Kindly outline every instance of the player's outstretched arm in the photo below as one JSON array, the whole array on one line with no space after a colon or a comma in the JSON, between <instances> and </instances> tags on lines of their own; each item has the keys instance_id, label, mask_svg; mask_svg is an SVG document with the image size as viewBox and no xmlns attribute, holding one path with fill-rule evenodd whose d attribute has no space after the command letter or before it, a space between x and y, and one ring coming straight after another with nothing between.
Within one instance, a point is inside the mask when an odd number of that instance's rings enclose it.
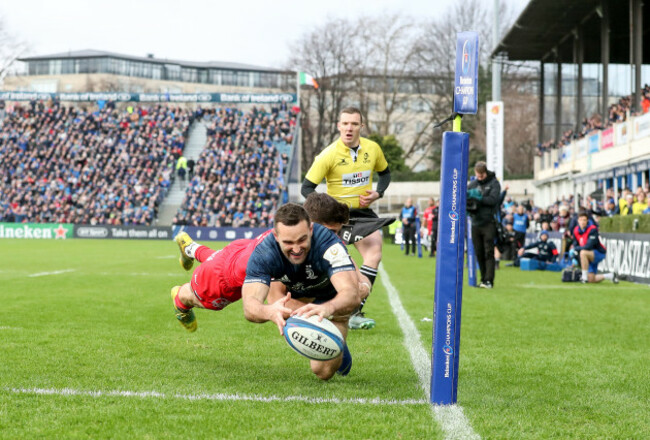
<instances>
[{"instance_id":1,"label":"player's outstretched arm","mask_svg":"<svg viewBox=\"0 0 650 440\"><path fill-rule=\"evenodd\" d=\"M341 271L331 276L330 280L337 292L336 296L331 300L321 304L316 304L310 303L292 312L292 315L300 315L307 317L314 315L318 315L322 318L329 318L335 315L349 315L361 304L361 297L359 291L359 279L355 271Z\"/></svg>"},{"instance_id":2,"label":"player's outstretched arm","mask_svg":"<svg viewBox=\"0 0 650 440\"><path fill-rule=\"evenodd\" d=\"M275 322L281 334L283 333L283 328L285 324L285 317L289 316L292 310L285 306L287 302L291 299L290 293L276 301L270 304L263 304L268 294L269 286L263 283L245 283L242 289L242 295L245 318L252 322L261 323L269 321Z\"/></svg>"}]
</instances>

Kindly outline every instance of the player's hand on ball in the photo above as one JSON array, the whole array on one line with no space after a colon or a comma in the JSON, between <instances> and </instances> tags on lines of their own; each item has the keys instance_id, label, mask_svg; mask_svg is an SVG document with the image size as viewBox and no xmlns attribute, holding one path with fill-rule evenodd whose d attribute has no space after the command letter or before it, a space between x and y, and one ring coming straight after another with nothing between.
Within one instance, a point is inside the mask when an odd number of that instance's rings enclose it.
<instances>
[{"instance_id":1,"label":"player's hand on ball","mask_svg":"<svg viewBox=\"0 0 650 440\"><path fill-rule=\"evenodd\" d=\"M288 318L291 314L291 309L286 306L286 304L291 298L291 293L289 292L283 297L271 304L270 305L271 309L270 313L269 320L273 321L277 325L281 335L283 334L283 329L286 323L284 318Z\"/></svg>"},{"instance_id":2,"label":"player's hand on ball","mask_svg":"<svg viewBox=\"0 0 650 440\"><path fill-rule=\"evenodd\" d=\"M295 310L291 314L291 316L300 316L305 319L315 315L319 316L319 322L324 318L328 318L333 315L335 310L327 303L321 304L317 304L309 303Z\"/></svg>"}]
</instances>

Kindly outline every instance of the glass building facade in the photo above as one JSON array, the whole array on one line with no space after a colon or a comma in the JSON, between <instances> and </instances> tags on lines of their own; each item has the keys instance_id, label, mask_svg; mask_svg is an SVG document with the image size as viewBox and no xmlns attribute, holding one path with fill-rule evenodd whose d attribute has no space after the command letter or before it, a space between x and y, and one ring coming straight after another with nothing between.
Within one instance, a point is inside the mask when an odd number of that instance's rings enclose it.
<instances>
[{"instance_id":1,"label":"glass building facade","mask_svg":"<svg viewBox=\"0 0 650 440\"><path fill-rule=\"evenodd\" d=\"M28 75L100 74L109 74L150 79L231 86L259 88L276 88L280 89L295 88L295 73L278 71L261 71L229 68L188 66L175 63L167 63L160 60L150 59L152 61L127 59L111 56L87 57L72 57L63 59L25 59Z\"/></svg>"}]
</instances>

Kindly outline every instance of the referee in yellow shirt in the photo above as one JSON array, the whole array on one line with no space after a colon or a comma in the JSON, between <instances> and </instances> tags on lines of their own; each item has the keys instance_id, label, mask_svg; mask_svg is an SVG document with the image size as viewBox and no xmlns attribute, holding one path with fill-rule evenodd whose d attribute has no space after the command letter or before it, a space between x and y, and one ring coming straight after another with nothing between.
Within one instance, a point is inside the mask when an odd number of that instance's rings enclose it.
<instances>
[{"instance_id":1,"label":"referee in yellow shirt","mask_svg":"<svg viewBox=\"0 0 650 440\"><path fill-rule=\"evenodd\" d=\"M388 164L379 145L371 140L360 137L360 133L363 126L363 118L359 109L352 107L342 109L337 126L340 138L323 150L315 159L302 185L301 192L305 198L316 189L317 185L325 179L327 184L327 193L338 201L346 204L350 209L350 219L367 218L379 218L370 206L373 202L382 197L391 180ZM373 285L377 275L377 269L382 257L382 239L380 231L376 231L363 239L354 243L363 258L363 264L359 270ZM349 319L349 327L353 329L372 329L376 322L362 313L363 302L358 311ZM372 175L376 171L379 177L376 191L372 189Z\"/></svg>"}]
</instances>

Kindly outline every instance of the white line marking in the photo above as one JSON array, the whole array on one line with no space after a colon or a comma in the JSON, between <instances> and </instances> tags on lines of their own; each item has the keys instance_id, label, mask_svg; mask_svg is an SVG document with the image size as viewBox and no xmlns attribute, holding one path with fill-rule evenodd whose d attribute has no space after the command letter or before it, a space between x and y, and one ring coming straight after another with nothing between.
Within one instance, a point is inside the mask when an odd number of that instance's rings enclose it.
<instances>
[{"instance_id":1,"label":"white line marking","mask_svg":"<svg viewBox=\"0 0 650 440\"><path fill-rule=\"evenodd\" d=\"M0 326L0 330L22 330L22 328L20 327L1 326Z\"/></svg>"},{"instance_id":2,"label":"white line marking","mask_svg":"<svg viewBox=\"0 0 650 440\"><path fill-rule=\"evenodd\" d=\"M414 367L418 376L420 384L429 402L430 400L431 358L422 345L420 335L410 317L404 308L399 297L399 293L391 283L389 277L382 264L379 265L379 273L382 282L387 292L390 304L404 335L404 343L409 353ZM459 405L431 405L436 420L440 425L445 435L445 439L480 439L480 437L472 428Z\"/></svg>"},{"instance_id":3,"label":"white line marking","mask_svg":"<svg viewBox=\"0 0 650 440\"><path fill-rule=\"evenodd\" d=\"M177 259L178 257L178 255L165 255L167 256L162 256L154 257L157 259Z\"/></svg>"},{"instance_id":4,"label":"white line marking","mask_svg":"<svg viewBox=\"0 0 650 440\"><path fill-rule=\"evenodd\" d=\"M73 272L76 270L74 269L68 269L64 270L60 270L56 271L44 272L36 273L28 275L28 277L39 277L43 276L56 275L64 273Z\"/></svg>"},{"instance_id":5,"label":"white line marking","mask_svg":"<svg viewBox=\"0 0 650 440\"><path fill-rule=\"evenodd\" d=\"M68 388L58 389L26 388L17 388L3 387L5 391L17 394L32 394L65 396L118 397L157 398L168 399L201 400L220 401L251 401L268 403L273 402L300 402L318 404L324 403L345 404L390 405L404 406L409 405L425 405L429 402L423 399L389 400L377 398L355 398L349 399L327 398L318 398L303 396L272 396L218 393L214 394L167 394L155 391L145 391L141 392L116 390L110 391L91 391L77 390Z\"/></svg>"}]
</instances>

